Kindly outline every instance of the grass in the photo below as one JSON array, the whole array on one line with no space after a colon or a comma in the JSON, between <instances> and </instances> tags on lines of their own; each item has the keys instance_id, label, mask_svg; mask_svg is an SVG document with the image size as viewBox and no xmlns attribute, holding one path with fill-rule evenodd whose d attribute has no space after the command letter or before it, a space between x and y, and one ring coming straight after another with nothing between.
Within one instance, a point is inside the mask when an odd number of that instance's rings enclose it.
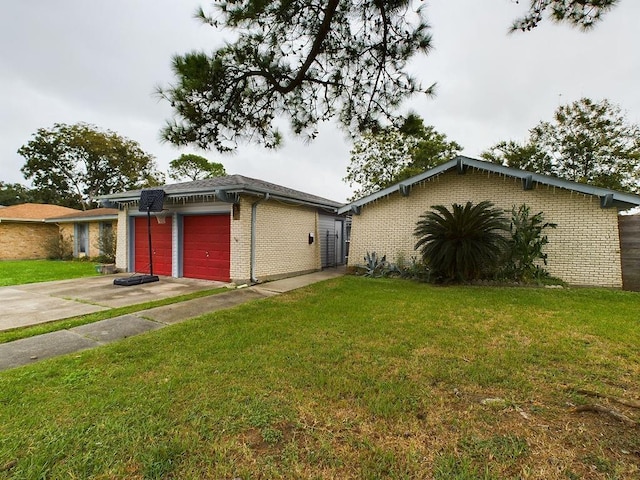
<instances>
[{"instance_id":1,"label":"grass","mask_svg":"<svg viewBox=\"0 0 640 480\"><path fill-rule=\"evenodd\" d=\"M95 263L86 261L35 260L22 260L8 261L0 261L0 286L6 286L51 281L94 276L98 275L95 269Z\"/></svg>"},{"instance_id":2,"label":"grass","mask_svg":"<svg viewBox=\"0 0 640 480\"><path fill-rule=\"evenodd\" d=\"M638 294L597 289L559 290L521 288L436 287L397 280L344 277L275 297L253 302L101 348L0 373L0 478L265 479L291 478L434 479L626 479L640 476L640 437L637 430L604 415L572 412L571 405L594 401L575 392L582 388L627 398L640 397L640 339ZM629 416L638 419L637 411L615 406Z\"/></svg>"}]
</instances>

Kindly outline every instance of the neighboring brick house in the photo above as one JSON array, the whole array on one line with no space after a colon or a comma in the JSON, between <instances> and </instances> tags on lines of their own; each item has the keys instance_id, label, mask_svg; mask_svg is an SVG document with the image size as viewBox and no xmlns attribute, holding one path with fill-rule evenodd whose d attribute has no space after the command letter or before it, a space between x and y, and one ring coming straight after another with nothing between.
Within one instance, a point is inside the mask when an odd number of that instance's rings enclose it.
<instances>
[{"instance_id":1,"label":"neighboring brick house","mask_svg":"<svg viewBox=\"0 0 640 480\"><path fill-rule=\"evenodd\" d=\"M94 258L102 255L100 239L116 233L117 228L118 210L111 208L98 208L84 211L75 211L66 215L62 215L47 219L47 223L51 223L56 224L62 237L70 242L73 248L73 256L77 258L87 257Z\"/></svg>"},{"instance_id":2,"label":"neighboring brick house","mask_svg":"<svg viewBox=\"0 0 640 480\"><path fill-rule=\"evenodd\" d=\"M546 220L558 224L556 229L546 231L549 241L545 248L548 258L547 270L553 275L571 284L622 288L618 211L640 205L640 196L618 192L493 164L460 156L449 162L344 206L338 210L339 214L352 214L349 265L361 264L366 253L374 251L394 263L403 256L407 261L420 255L414 248L416 240L413 234L419 216L439 204L449 207L454 203L478 202L489 199L498 207L508 210L525 202L535 213L542 211Z\"/></svg>"},{"instance_id":3,"label":"neighboring brick house","mask_svg":"<svg viewBox=\"0 0 640 480\"><path fill-rule=\"evenodd\" d=\"M28 203L0 208L0 260L43 259L47 258L50 244L57 241L59 233L58 226L46 222L50 218L67 214L81 212L74 209L55 205Z\"/></svg>"},{"instance_id":4,"label":"neighboring brick house","mask_svg":"<svg viewBox=\"0 0 640 480\"><path fill-rule=\"evenodd\" d=\"M324 267L345 263L344 241L345 219L335 214L341 203L270 183L238 175L219 177L157 187L165 193L162 213L152 214L151 219L153 274L246 283L285 277L319 270ZM142 191L138 190L103 196L102 200L106 206L119 208L116 268L130 272L149 273L150 268L148 240L147 215L138 209Z\"/></svg>"}]
</instances>

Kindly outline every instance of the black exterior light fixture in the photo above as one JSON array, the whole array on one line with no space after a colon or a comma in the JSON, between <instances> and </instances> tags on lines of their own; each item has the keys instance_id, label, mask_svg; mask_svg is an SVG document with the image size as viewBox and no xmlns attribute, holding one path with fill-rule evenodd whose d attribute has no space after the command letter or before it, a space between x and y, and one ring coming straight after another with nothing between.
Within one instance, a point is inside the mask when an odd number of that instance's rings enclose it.
<instances>
[{"instance_id":1,"label":"black exterior light fixture","mask_svg":"<svg viewBox=\"0 0 640 480\"><path fill-rule=\"evenodd\" d=\"M114 279L114 285L128 286L159 281L159 277L153 274L153 258L151 228L151 212L163 212L164 194L164 190L158 189L148 189L141 191L139 203L139 212L146 212L147 216L148 241L149 257L149 267L150 271L149 275L134 275L129 277Z\"/></svg>"}]
</instances>

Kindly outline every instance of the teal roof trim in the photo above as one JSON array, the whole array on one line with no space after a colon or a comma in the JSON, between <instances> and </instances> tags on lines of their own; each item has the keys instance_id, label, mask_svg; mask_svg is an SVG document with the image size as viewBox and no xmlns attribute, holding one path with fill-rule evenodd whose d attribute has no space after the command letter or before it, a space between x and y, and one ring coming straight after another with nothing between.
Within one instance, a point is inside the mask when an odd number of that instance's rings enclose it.
<instances>
[{"instance_id":1,"label":"teal roof trim","mask_svg":"<svg viewBox=\"0 0 640 480\"><path fill-rule=\"evenodd\" d=\"M540 174L462 156L458 156L452 160L427 171L345 205L338 209L339 214L359 212L362 206L398 192L404 195L410 187L421 182L426 181L450 170L463 171L468 168L476 169L510 177L521 179L525 189L534 183L556 187L598 197L606 199L602 206L614 206L624 209L640 206L640 196L589 185L562 179L553 176Z\"/></svg>"}]
</instances>

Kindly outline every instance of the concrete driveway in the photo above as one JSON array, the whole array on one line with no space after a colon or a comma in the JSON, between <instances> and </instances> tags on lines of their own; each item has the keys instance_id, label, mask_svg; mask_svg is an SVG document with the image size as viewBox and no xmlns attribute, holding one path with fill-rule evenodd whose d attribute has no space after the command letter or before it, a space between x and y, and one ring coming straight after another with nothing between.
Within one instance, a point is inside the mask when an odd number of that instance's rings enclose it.
<instances>
[{"instance_id":1,"label":"concrete driveway","mask_svg":"<svg viewBox=\"0 0 640 480\"><path fill-rule=\"evenodd\" d=\"M113 286L113 280L121 275L108 275L96 277L21 285L0 288L0 331L52 321L114 308L168 298L203 290L225 286L226 284L220 282L181 278L161 277L159 282L130 286Z\"/></svg>"},{"instance_id":2,"label":"concrete driveway","mask_svg":"<svg viewBox=\"0 0 640 480\"><path fill-rule=\"evenodd\" d=\"M85 325L0 344L0 371L57 356L88 349L154 330L211 312L234 307L240 304L273 296L343 275L344 266L244 288L144 310L134 314L122 315ZM116 287L112 285L113 276L14 287L0 288L0 302L13 305L14 324L21 322L23 318L37 319L39 314L64 318L77 314L82 308L103 309L148 301L224 285L220 283L187 279L161 278L160 282L129 287ZM4 309L0 324L8 317ZM38 312L37 307L46 308L48 312ZM87 301L98 302L90 304L82 303Z\"/></svg>"}]
</instances>

